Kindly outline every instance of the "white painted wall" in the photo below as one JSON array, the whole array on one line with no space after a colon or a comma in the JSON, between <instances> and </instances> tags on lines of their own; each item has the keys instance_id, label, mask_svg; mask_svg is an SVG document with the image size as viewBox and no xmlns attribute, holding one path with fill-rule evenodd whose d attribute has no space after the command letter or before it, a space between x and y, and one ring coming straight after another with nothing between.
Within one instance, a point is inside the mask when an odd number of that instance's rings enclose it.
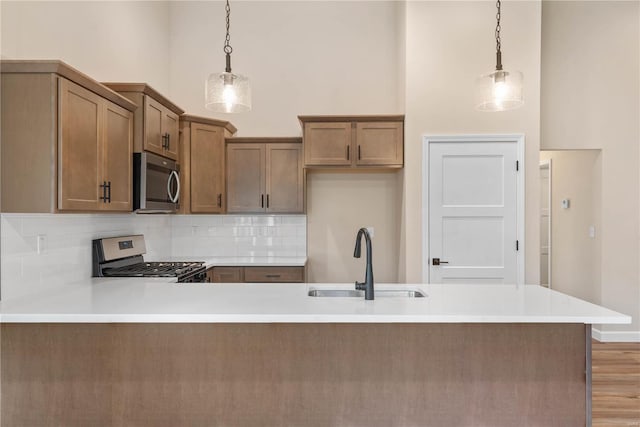
<instances>
[{"instance_id":1,"label":"white painted wall","mask_svg":"<svg viewBox=\"0 0 640 427\"><path fill-rule=\"evenodd\" d=\"M45 1L2 1L0 3L1 15L1 39L0 54L3 59L60 59L99 81L132 81L147 82L162 93L169 93L169 2L139 1L77 1L67 2Z\"/></svg>"},{"instance_id":2,"label":"white painted wall","mask_svg":"<svg viewBox=\"0 0 640 427\"><path fill-rule=\"evenodd\" d=\"M547 149L602 149L602 222L601 303L610 308L631 315L633 319L633 325L602 326L601 332L620 331L640 331L640 80L640 2L559 2L544 2L543 12L542 65L543 90L541 95L542 127L542 148Z\"/></svg>"},{"instance_id":3,"label":"white painted wall","mask_svg":"<svg viewBox=\"0 0 640 427\"><path fill-rule=\"evenodd\" d=\"M601 298L601 256L602 232L600 220L602 207L600 190L601 186L601 170L602 162L600 150L562 150L558 151L541 151L540 160L552 159L552 183L551 216L552 230L551 234L552 244L552 289L598 304ZM569 208L562 208L562 199L570 199ZM595 237L591 238L588 231L592 225L595 229Z\"/></svg>"},{"instance_id":4,"label":"white painted wall","mask_svg":"<svg viewBox=\"0 0 640 427\"><path fill-rule=\"evenodd\" d=\"M398 280L398 259L400 218L400 205L397 181L402 172L365 173L333 172L311 172L307 179L308 227L308 255L309 259L307 275L309 282L340 282L345 283L364 280L365 264L365 253L363 248L362 258L356 259L353 255L357 231L362 227L373 227L374 235L372 239L374 276L377 283L392 283Z\"/></svg>"},{"instance_id":5,"label":"white painted wall","mask_svg":"<svg viewBox=\"0 0 640 427\"><path fill-rule=\"evenodd\" d=\"M401 246L403 256L400 274L400 281L417 282L421 281L422 249L421 211L422 207L422 152L421 143L423 135L524 133L525 137L526 194L535 196L526 198L525 263L525 283L539 283L539 243L538 198L539 138L540 46L541 6L539 1L516 1L502 2L502 39L503 61L505 69L516 69L523 72L525 105L519 110L496 113L484 113L474 110L474 83L477 76L495 70L495 2L452 2L406 2L406 92L405 157Z\"/></svg>"},{"instance_id":6,"label":"white painted wall","mask_svg":"<svg viewBox=\"0 0 640 427\"><path fill-rule=\"evenodd\" d=\"M251 77L254 107L250 113L239 115L213 114L219 118L232 121L238 129L238 136L293 136L302 135L297 115L324 114L397 114L397 60L396 1L370 2L326 1L280 2L242 1L231 4L232 71ZM171 97L179 105L193 114L213 116L204 106L204 82L210 73L223 71L225 58L222 49L225 35L224 2L171 2Z\"/></svg>"}]
</instances>

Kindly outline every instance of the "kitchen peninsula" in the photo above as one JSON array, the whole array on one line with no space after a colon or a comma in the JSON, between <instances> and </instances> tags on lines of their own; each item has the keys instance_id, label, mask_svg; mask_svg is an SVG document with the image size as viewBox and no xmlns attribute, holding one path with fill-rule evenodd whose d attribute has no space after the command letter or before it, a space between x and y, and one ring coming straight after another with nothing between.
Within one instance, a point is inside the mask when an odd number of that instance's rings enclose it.
<instances>
[{"instance_id":1,"label":"kitchen peninsula","mask_svg":"<svg viewBox=\"0 0 640 427\"><path fill-rule=\"evenodd\" d=\"M425 298L324 298L307 296L312 289L351 289L353 285L317 284L175 284L163 279L103 279L95 278L38 299L2 301L2 329L3 421L29 425L244 426L300 426L533 425L584 426L590 419L590 324L630 323L630 317L539 286L483 285L375 285L378 290L403 288L423 291Z\"/></svg>"}]
</instances>

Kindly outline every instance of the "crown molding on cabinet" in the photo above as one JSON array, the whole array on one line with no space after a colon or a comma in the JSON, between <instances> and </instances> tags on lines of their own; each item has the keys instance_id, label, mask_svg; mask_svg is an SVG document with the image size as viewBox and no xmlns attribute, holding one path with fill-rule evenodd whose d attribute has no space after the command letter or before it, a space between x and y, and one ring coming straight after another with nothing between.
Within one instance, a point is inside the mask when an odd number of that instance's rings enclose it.
<instances>
[{"instance_id":1,"label":"crown molding on cabinet","mask_svg":"<svg viewBox=\"0 0 640 427\"><path fill-rule=\"evenodd\" d=\"M4 74L13 73L36 74L57 74L89 90L130 111L134 111L139 107L134 103L117 93L113 90L104 85L60 60L2 60L0 63L0 72Z\"/></svg>"},{"instance_id":2,"label":"crown molding on cabinet","mask_svg":"<svg viewBox=\"0 0 640 427\"><path fill-rule=\"evenodd\" d=\"M152 87L146 83L133 83L111 82L103 82L102 84L114 91L119 92L139 92L150 96L178 115L182 115L185 111L176 105Z\"/></svg>"}]
</instances>

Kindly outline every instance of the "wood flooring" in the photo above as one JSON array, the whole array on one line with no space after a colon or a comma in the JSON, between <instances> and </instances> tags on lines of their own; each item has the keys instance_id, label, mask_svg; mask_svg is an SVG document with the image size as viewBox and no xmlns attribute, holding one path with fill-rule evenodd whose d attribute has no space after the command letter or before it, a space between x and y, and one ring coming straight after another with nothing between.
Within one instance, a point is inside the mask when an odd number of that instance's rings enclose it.
<instances>
[{"instance_id":1,"label":"wood flooring","mask_svg":"<svg viewBox=\"0 0 640 427\"><path fill-rule=\"evenodd\" d=\"M592 406L593 426L629 426L640 427L640 343L603 343L593 340L592 345Z\"/></svg>"}]
</instances>

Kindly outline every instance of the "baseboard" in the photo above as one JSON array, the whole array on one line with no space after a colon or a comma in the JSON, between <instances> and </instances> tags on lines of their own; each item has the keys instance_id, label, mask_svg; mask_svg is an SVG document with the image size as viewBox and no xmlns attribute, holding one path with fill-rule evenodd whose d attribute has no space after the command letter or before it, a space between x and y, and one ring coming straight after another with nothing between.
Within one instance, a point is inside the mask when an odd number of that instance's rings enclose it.
<instances>
[{"instance_id":1,"label":"baseboard","mask_svg":"<svg viewBox=\"0 0 640 427\"><path fill-rule=\"evenodd\" d=\"M592 326L592 338L593 338L601 342L640 342L640 331L601 331Z\"/></svg>"}]
</instances>

